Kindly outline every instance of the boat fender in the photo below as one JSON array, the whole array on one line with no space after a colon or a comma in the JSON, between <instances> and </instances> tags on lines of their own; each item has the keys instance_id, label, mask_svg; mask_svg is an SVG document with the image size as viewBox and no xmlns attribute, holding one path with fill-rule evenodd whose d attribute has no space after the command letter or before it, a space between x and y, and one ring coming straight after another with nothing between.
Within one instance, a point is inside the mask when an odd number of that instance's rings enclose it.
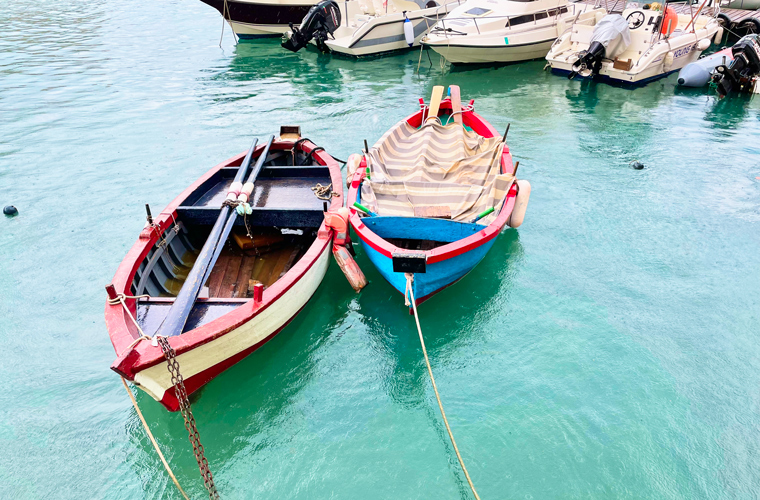
<instances>
[{"instance_id":1,"label":"boat fender","mask_svg":"<svg viewBox=\"0 0 760 500\"><path fill-rule=\"evenodd\" d=\"M710 39L703 39L698 42L697 46L698 50L702 51L706 50L710 47L711 43Z\"/></svg>"},{"instance_id":2,"label":"boat fender","mask_svg":"<svg viewBox=\"0 0 760 500\"><path fill-rule=\"evenodd\" d=\"M328 211L324 213L326 227L333 229L335 233L333 242L337 245L345 245L349 239L348 232L348 221L350 214L348 208L342 207L334 211Z\"/></svg>"},{"instance_id":3,"label":"boat fender","mask_svg":"<svg viewBox=\"0 0 760 500\"><path fill-rule=\"evenodd\" d=\"M8 205L10 206L5 206L3 210L4 215L11 217L18 215L18 211L16 207L12 205Z\"/></svg>"},{"instance_id":4,"label":"boat fender","mask_svg":"<svg viewBox=\"0 0 760 500\"><path fill-rule=\"evenodd\" d=\"M515 205L508 220L508 225L513 228L518 228L523 223L531 191L531 186L528 180L516 180L518 191L516 198Z\"/></svg>"},{"instance_id":5,"label":"boat fender","mask_svg":"<svg viewBox=\"0 0 760 500\"><path fill-rule=\"evenodd\" d=\"M366 278L356 262L353 258L349 250L346 246L338 245L333 245L333 255L341 270L354 290L358 292L368 284Z\"/></svg>"},{"instance_id":6,"label":"boat fender","mask_svg":"<svg viewBox=\"0 0 760 500\"><path fill-rule=\"evenodd\" d=\"M409 47L413 47L415 37L414 34L414 29L413 25L406 15L405 12L404 30L405 40Z\"/></svg>"},{"instance_id":7,"label":"boat fender","mask_svg":"<svg viewBox=\"0 0 760 500\"><path fill-rule=\"evenodd\" d=\"M724 30L722 26L720 26L717 31L713 40L713 44L720 45L722 41L724 33Z\"/></svg>"},{"instance_id":8,"label":"boat fender","mask_svg":"<svg viewBox=\"0 0 760 500\"><path fill-rule=\"evenodd\" d=\"M349 156L346 163L347 170L346 183L346 187L350 186L352 180L356 172L360 167L363 157L364 156L359 154L355 153Z\"/></svg>"},{"instance_id":9,"label":"boat fender","mask_svg":"<svg viewBox=\"0 0 760 500\"><path fill-rule=\"evenodd\" d=\"M663 63L663 66L666 71L669 70L672 65L674 61L674 52L670 51L666 53Z\"/></svg>"}]
</instances>

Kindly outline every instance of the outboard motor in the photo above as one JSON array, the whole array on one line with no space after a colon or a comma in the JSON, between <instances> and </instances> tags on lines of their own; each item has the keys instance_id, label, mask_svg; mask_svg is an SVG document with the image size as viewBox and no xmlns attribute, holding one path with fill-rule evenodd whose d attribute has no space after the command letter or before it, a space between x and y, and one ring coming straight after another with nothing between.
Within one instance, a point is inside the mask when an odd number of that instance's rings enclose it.
<instances>
[{"instance_id":1,"label":"outboard motor","mask_svg":"<svg viewBox=\"0 0 760 500\"><path fill-rule=\"evenodd\" d=\"M573 64L572 71L568 77L571 79L578 74L585 77L597 75L601 69L602 59L611 59L623 52L631 43L629 24L620 14L610 14L601 19L594 28L588 50L579 52L577 61Z\"/></svg>"},{"instance_id":2,"label":"outboard motor","mask_svg":"<svg viewBox=\"0 0 760 500\"><path fill-rule=\"evenodd\" d=\"M720 65L716 67L712 79L717 86L718 94L722 97L733 91L742 92L752 92L755 78L760 72L760 34L751 34L743 37L732 47L733 59L728 65Z\"/></svg>"},{"instance_id":3,"label":"outboard motor","mask_svg":"<svg viewBox=\"0 0 760 500\"><path fill-rule=\"evenodd\" d=\"M335 31L341 24L341 15L339 5L333 0L324 0L310 8L299 27L294 27L292 23L289 24L291 33L283 36L282 47L295 52L307 45L313 38L319 50L326 53L330 51L325 42Z\"/></svg>"}]
</instances>

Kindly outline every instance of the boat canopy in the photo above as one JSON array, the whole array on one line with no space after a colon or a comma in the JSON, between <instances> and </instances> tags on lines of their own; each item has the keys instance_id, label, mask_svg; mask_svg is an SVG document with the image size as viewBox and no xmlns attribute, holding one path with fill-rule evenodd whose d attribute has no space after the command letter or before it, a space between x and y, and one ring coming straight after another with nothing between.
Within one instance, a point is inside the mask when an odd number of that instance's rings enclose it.
<instances>
[{"instance_id":1,"label":"boat canopy","mask_svg":"<svg viewBox=\"0 0 760 500\"><path fill-rule=\"evenodd\" d=\"M368 160L371 176L362 183L361 197L362 203L380 216L423 217L449 218L455 221L471 222L481 213L491 208L495 209L492 214L479 220L479 224L488 225L495 219L514 180L514 175L501 173L501 158L504 145L500 137L485 138L453 121L444 126L435 119L417 129L406 121L402 121L388 131L369 151Z\"/></svg>"}]
</instances>

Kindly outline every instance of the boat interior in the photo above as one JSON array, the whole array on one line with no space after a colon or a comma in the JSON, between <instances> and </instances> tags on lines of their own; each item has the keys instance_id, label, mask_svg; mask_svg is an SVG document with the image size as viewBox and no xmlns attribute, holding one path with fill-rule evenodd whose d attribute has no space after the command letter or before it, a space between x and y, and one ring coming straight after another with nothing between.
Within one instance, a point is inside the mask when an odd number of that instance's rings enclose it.
<instances>
[{"instance_id":1,"label":"boat interior","mask_svg":"<svg viewBox=\"0 0 760 500\"><path fill-rule=\"evenodd\" d=\"M272 285L300 260L314 241L323 219L324 201L318 198L312 188L318 185L327 186L331 184L329 168L318 164L313 158L297 149L275 149L279 144L275 142L255 183L250 203L253 213L244 217L238 215L235 226L210 274L188 319L184 331L196 328L225 314L251 299L254 285L260 283L266 288ZM190 194L177 209L177 219L151 249L141 263L132 281L131 290L132 295L149 295L137 301L137 319L146 335L153 335L169 310L220 212L222 204L239 166L234 164L222 168Z\"/></svg>"}]
</instances>

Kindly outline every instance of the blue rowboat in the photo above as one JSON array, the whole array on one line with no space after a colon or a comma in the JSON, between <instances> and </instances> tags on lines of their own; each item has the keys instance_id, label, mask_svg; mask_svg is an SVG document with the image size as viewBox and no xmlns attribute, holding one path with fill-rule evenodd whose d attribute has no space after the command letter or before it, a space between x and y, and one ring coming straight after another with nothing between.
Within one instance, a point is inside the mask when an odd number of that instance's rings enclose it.
<instances>
[{"instance_id":1,"label":"blue rowboat","mask_svg":"<svg viewBox=\"0 0 760 500\"><path fill-rule=\"evenodd\" d=\"M407 274L413 274L412 288L416 302L420 304L438 292L460 280L482 260L506 225L517 227L522 223L530 191L530 183L514 179L515 168L509 148L504 144L501 148L501 137L491 125L474 112L472 101L462 110L460 126L485 138L495 138L499 145L495 167L502 178L508 179L500 198L493 200L495 207L473 217L464 213L466 221L455 207L450 210L451 214L444 214L448 207L431 207L427 215L416 207L411 215L399 215L386 210L374 199L363 199L363 194L368 192L365 184L375 178L375 189L380 189L387 178L387 171L375 171L378 144L395 134L389 132L371 149L363 155L353 155L349 162L349 178L350 184L347 203L351 211L350 222L365 253L381 274L397 290L406 296ZM429 108L420 100L420 110L407 118L404 122L415 129L420 129L428 119ZM437 117L445 127L453 127L451 99L441 101ZM445 184L437 184L434 193L443 193L446 188ZM405 143L393 144L394 150L404 150ZM437 170L441 164L434 164L425 168ZM458 201L452 200L453 207Z\"/></svg>"}]
</instances>

